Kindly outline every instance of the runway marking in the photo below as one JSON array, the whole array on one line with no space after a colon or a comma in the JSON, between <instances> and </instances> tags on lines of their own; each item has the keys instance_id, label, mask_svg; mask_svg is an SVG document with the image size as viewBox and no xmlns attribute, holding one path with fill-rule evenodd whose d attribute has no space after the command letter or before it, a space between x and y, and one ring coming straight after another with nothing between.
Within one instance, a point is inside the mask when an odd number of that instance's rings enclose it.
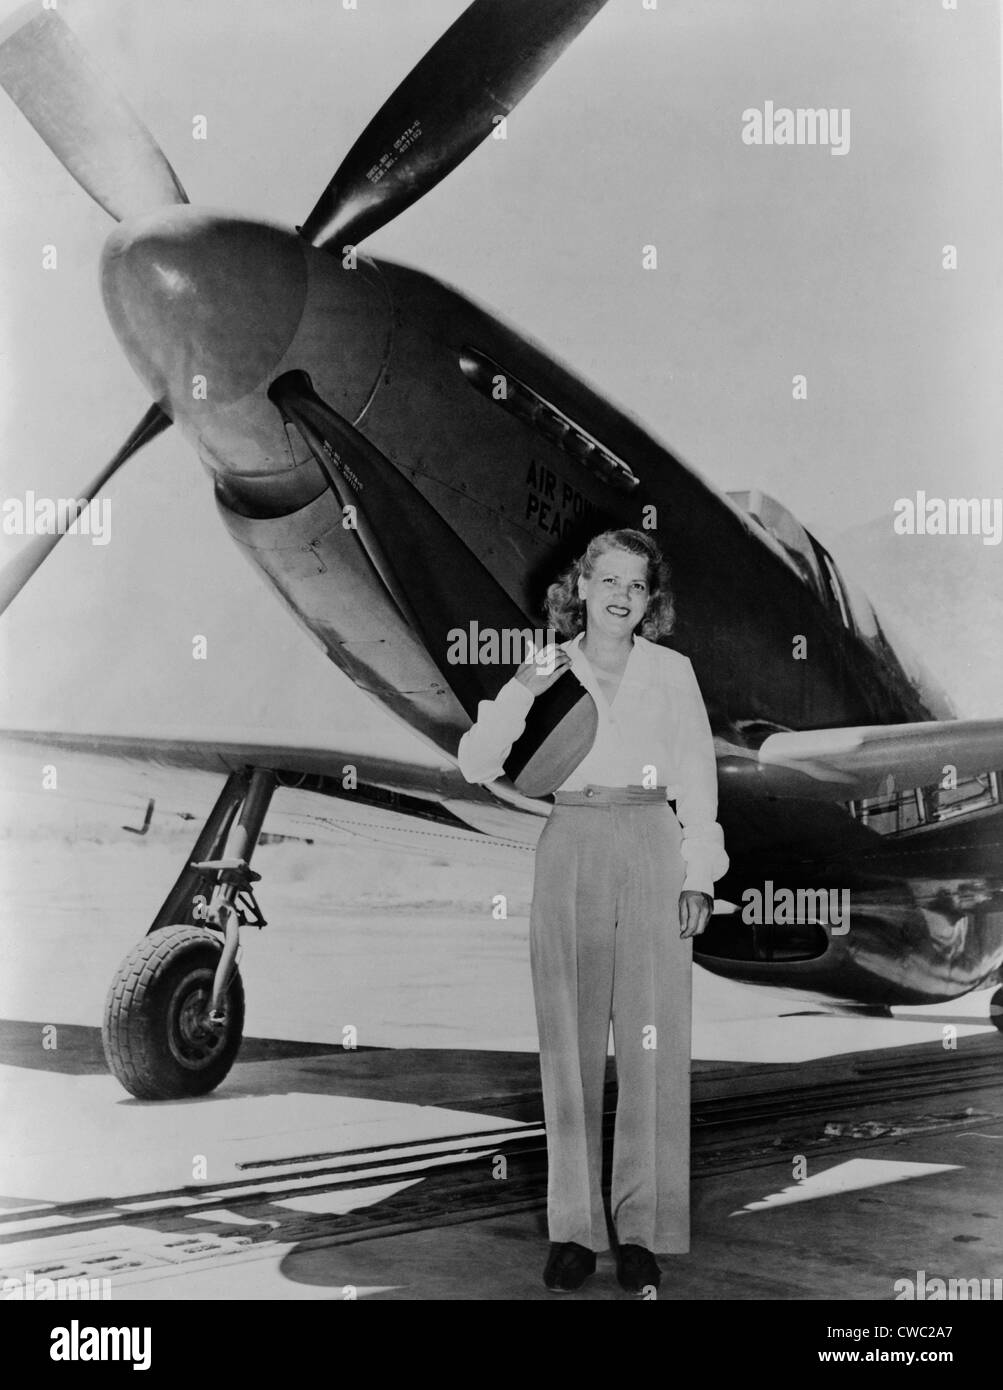
<instances>
[{"instance_id":1,"label":"runway marking","mask_svg":"<svg viewBox=\"0 0 1003 1390\"><path fill-rule=\"evenodd\" d=\"M188 1213L189 1219L226 1224L260 1227L262 1223L260 1219L243 1215L226 1209L209 1212L196 1212ZM274 1221L273 1225L277 1226L280 1222Z\"/></svg>"},{"instance_id":2,"label":"runway marking","mask_svg":"<svg viewBox=\"0 0 1003 1390\"><path fill-rule=\"evenodd\" d=\"M747 1203L745 1207L729 1214L736 1216L874 1187L961 1169L964 1165L912 1163L896 1160L866 1159L853 1159L783 1189L759 1201Z\"/></svg>"},{"instance_id":3,"label":"runway marking","mask_svg":"<svg viewBox=\"0 0 1003 1390\"><path fill-rule=\"evenodd\" d=\"M459 1143L470 1149L495 1147L498 1142L511 1138L522 1139L545 1135L544 1125L527 1123L447 1135L440 1139L432 1140L422 1139L399 1141L386 1147L377 1145L283 1157L238 1162L234 1166L240 1171L267 1168L294 1168L307 1164L331 1161L331 1167L338 1167L338 1160L343 1160L347 1165L353 1157L379 1153L384 1160L422 1153L432 1154L444 1151L455 1151Z\"/></svg>"},{"instance_id":4,"label":"runway marking","mask_svg":"<svg viewBox=\"0 0 1003 1390\"><path fill-rule=\"evenodd\" d=\"M467 1166L476 1160L489 1158L508 1145L528 1138L537 1144L544 1135L543 1126L526 1125L488 1132L480 1142L448 1146L446 1140L421 1145L419 1151L397 1144L384 1151L373 1149L354 1151L381 1155L365 1162L336 1161L305 1174L295 1160L282 1160L287 1172L209 1187L179 1189L139 1198L98 1200L45 1207L43 1213L0 1222L0 1245L73 1227L100 1226L121 1217L189 1215L192 1208L213 1209L238 1203L245 1205L254 1201L272 1202L286 1195L321 1189L346 1191L351 1186L373 1187L378 1178L453 1166ZM412 1183L401 1183L400 1190Z\"/></svg>"},{"instance_id":5,"label":"runway marking","mask_svg":"<svg viewBox=\"0 0 1003 1390\"><path fill-rule=\"evenodd\" d=\"M329 1192L274 1201L272 1205L294 1211L333 1215L342 1215L355 1210L376 1204L422 1182L421 1177L406 1182L386 1184L361 1190L357 1189L346 1192Z\"/></svg>"}]
</instances>

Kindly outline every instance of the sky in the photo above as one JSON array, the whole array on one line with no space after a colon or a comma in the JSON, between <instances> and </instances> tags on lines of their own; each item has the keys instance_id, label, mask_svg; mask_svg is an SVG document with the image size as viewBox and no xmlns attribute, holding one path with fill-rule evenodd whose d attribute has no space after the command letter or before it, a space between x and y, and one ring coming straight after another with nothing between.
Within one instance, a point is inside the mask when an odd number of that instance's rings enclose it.
<instances>
[{"instance_id":1,"label":"sky","mask_svg":"<svg viewBox=\"0 0 1003 1390\"><path fill-rule=\"evenodd\" d=\"M506 140L489 140L440 186L364 245L371 254L412 264L458 287L537 341L628 411L718 488L767 490L824 540L892 515L899 496L1001 496L1003 287L999 8L990 0L849 0L680 0L612 0L509 119ZM113 479L111 543L69 536L0 622L0 725L121 731L239 729L342 738L403 753L410 740L332 669L237 552L215 514L208 477L173 430ZM393 88L464 6L463 0L359 0L355 11L334 0L61 0L60 11L161 143L193 202L290 225L301 222L358 133ZM0 92L0 495L73 496L125 437L150 403L111 335L97 288L97 259L112 222L70 178ZM743 111L775 106L849 109L849 150L743 144ZM209 636L209 661L191 661L191 636ZM42 246L58 247L58 271L42 270ZM958 246L958 269L942 268L944 245ZM193 116L206 116L208 139L192 140ZM792 399L792 377L806 375L807 400ZM23 542L0 535L0 564ZM657 269L642 268L643 247L657 247Z\"/></svg>"}]
</instances>

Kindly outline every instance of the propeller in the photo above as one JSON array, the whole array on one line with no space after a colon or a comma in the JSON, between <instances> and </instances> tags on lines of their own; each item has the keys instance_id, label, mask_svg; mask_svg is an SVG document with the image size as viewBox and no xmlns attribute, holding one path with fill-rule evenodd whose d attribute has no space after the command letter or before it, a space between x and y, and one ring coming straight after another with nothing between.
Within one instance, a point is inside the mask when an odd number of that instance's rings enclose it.
<instances>
[{"instance_id":1,"label":"propeller","mask_svg":"<svg viewBox=\"0 0 1003 1390\"><path fill-rule=\"evenodd\" d=\"M96 67L70 29L55 11L31 3L15 11L0 27L0 84L67 170L105 211L118 221L159 207L188 203L181 184L152 135ZM124 463L171 424L170 416L153 404L119 450L77 498L68 525L75 521ZM34 537L0 572L0 614L7 608L65 534L59 531Z\"/></svg>"},{"instance_id":2,"label":"propeller","mask_svg":"<svg viewBox=\"0 0 1003 1390\"><path fill-rule=\"evenodd\" d=\"M456 544L456 535L438 511L365 434L316 394L307 374L295 370L275 379L267 393L285 421L297 428L326 477L340 506L354 509L353 525L346 529L346 545L353 536L406 620L423 639L427 649L467 711L473 715L484 690L471 665L451 663L448 654L450 630L465 630L471 613L479 614L485 626L522 631L532 626L523 610L513 601L474 551ZM393 533L392 553L379 539ZM449 568L429 558L449 555Z\"/></svg>"},{"instance_id":3,"label":"propeller","mask_svg":"<svg viewBox=\"0 0 1003 1390\"><path fill-rule=\"evenodd\" d=\"M294 371L276 379L267 393L287 424L292 423L303 437L324 474L337 501L342 508L353 507L355 514L354 529L373 567L407 622L417 628L419 616L411 602L380 539L378 523L374 526L368 505L363 505L361 493L365 489L387 508L387 499L379 494L386 491L386 480L395 481L397 474L377 448L348 421L317 396L306 373Z\"/></svg>"},{"instance_id":4,"label":"propeller","mask_svg":"<svg viewBox=\"0 0 1003 1390\"><path fill-rule=\"evenodd\" d=\"M118 221L159 207L189 202L180 182L154 138L94 64L76 37L53 9L41 9L36 1L17 10L0 28L0 84L63 165L100 206Z\"/></svg>"},{"instance_id":5,"label":"propeller","mask_svg":"<svg viewBox=\"0 0 1003 1390\"><path fill-rule=\"evenodd\" d=\"M474 0L394 92L354 144L300 231L319 248L344 237L354 242L382 226L433 188L476 147L531 89L607 0ZM188 200L178 178L152 135L97 68L58 14L32 0L0 25L0 84L75 180L117 221ZM413 490L399 497L396 473L360 433L306 392L287 389L272 398L301 427L339 496L345 481L330 470L339 449L370 475L371 489L388 515L396 502L416 506ZM77 500L76 518L123 463L172 423L159 406L153 405L119 451ZM59 532L34 538L0 573L1 614L60 540ZM361 540L372 563L405 616L415 623L418 614L368 517L363 515ZM476 590L487 582L476 563L469 577ZM442 519L424 516L430 535ZM420 552L415 551L410 568L423 569Z\"/></svg>"},{"instance_id":6,"label":"propeller","mask_svg":"<svg viewBox=\"0 0 1003 1390\"><path fill-rule=\"evenodd\" d=\"M74 501L73 520L77 519L115 473L126 461L173 423L158 405L154 405L147 412L120 449L92 481L84 493ZM34 537L0 572L0 614L2 614L54 548L65 532L55 532Z\"/></svg>"},{"instance_id":7,"label":"propeller","mask_svg":"<svg viewBox=\"0 0 1003 1390\"><path fill-rule=\"evenodd\" d=\"M353 244L378 229L423 196L458 165L524 97L601 8L607 0L474 0L401 83L356 141L301 228L303 236L319 247L345 242Z\"/></svg>"}]
</instances>

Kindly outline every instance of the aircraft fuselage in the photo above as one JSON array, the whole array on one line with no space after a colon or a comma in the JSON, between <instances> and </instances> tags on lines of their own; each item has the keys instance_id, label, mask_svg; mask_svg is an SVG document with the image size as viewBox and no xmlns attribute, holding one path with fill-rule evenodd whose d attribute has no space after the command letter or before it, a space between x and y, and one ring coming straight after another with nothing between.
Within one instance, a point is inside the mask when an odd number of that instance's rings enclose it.
<instances>
[{"instance_id":1,"label":"aircraft fuselage","mask_svg":"<svg viewBox=\"0 0 1003 1390\"><path fill-rule=\"evenodd\" d=\"M512 672L511 661L484 660L476 643L456 663L456 632L540 629L545 587L598 530L625 526L653 529L670 562L679 618L671 643L693 660L716 735L730 745L754 748L768 731L950 718L951 708L932 682L890 643L867 602L850 598L833 566L824 586L809 584L779 540L596 392L493 316L427 275L389 262L319 252L294 232L181 206L120 225L108 238L102 285L111 322L135 370L195 448L213 479L220 516L236 542L342 671L449 756L482 699L493 696ZM1003 963L1003 921L987 878L967 909L949 886L938 899L923 863L884 862L896 849L868 836L865 872L847 858L839 872L854 879L857 935L851 948L829 934L811 946L811 985L845 998L946 998L976 987ZM423 618L420 632L374 573L322 468L298 431L285 423L267 390L288 373L306 373L317 395L360 431L394 467L393 518L381 540L396 556L403 582ZM785 807L730 805L723 796L722 817L732 857L731 889L785 868ZM834 830L854 841L844 807L807 805L799 812L801 874L830 860ZM757 978L769 961L742 961L724 944L704 962L740 978ZM895 932L923 981L892 980L887 947ZM971 881L963 850L933 875L941 886ZM958 964L959 921L966 947ZM888 930L875 945L874 923Z\"/></svg>"}]
</instances>

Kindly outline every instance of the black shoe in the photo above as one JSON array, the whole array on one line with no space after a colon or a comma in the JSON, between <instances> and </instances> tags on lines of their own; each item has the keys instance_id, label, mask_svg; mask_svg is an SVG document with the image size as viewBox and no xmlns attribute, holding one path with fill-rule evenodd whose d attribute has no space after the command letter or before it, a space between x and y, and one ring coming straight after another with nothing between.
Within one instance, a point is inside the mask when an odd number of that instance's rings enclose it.
<instances>
[{"instance_id":1,"label":"black shoe","mask_svg":"<svg viewBox=\"0 0 1003 1390\"><path fill-rule=\"evenodd\" d=\"M639 1293L650 1287L658 1288L661 1280L661 1271L652 1253L642 1246L628 1243L620 1246L617 1252L617 1277L622 1288L630 1292Z\"/></svg>"},{"instance_id":2,"label":"black shoe","mask_svg":"<svg viewBox=\"0 0 1003 1390\"><path fill-rule=\"evenodd\" d=\"M546 1287L552 1291L570 1291L578 1289L596 1269L596 1256L594 1252L574 1242L552 1243L543 1278Z\"/></svg>"}]
</instances>

